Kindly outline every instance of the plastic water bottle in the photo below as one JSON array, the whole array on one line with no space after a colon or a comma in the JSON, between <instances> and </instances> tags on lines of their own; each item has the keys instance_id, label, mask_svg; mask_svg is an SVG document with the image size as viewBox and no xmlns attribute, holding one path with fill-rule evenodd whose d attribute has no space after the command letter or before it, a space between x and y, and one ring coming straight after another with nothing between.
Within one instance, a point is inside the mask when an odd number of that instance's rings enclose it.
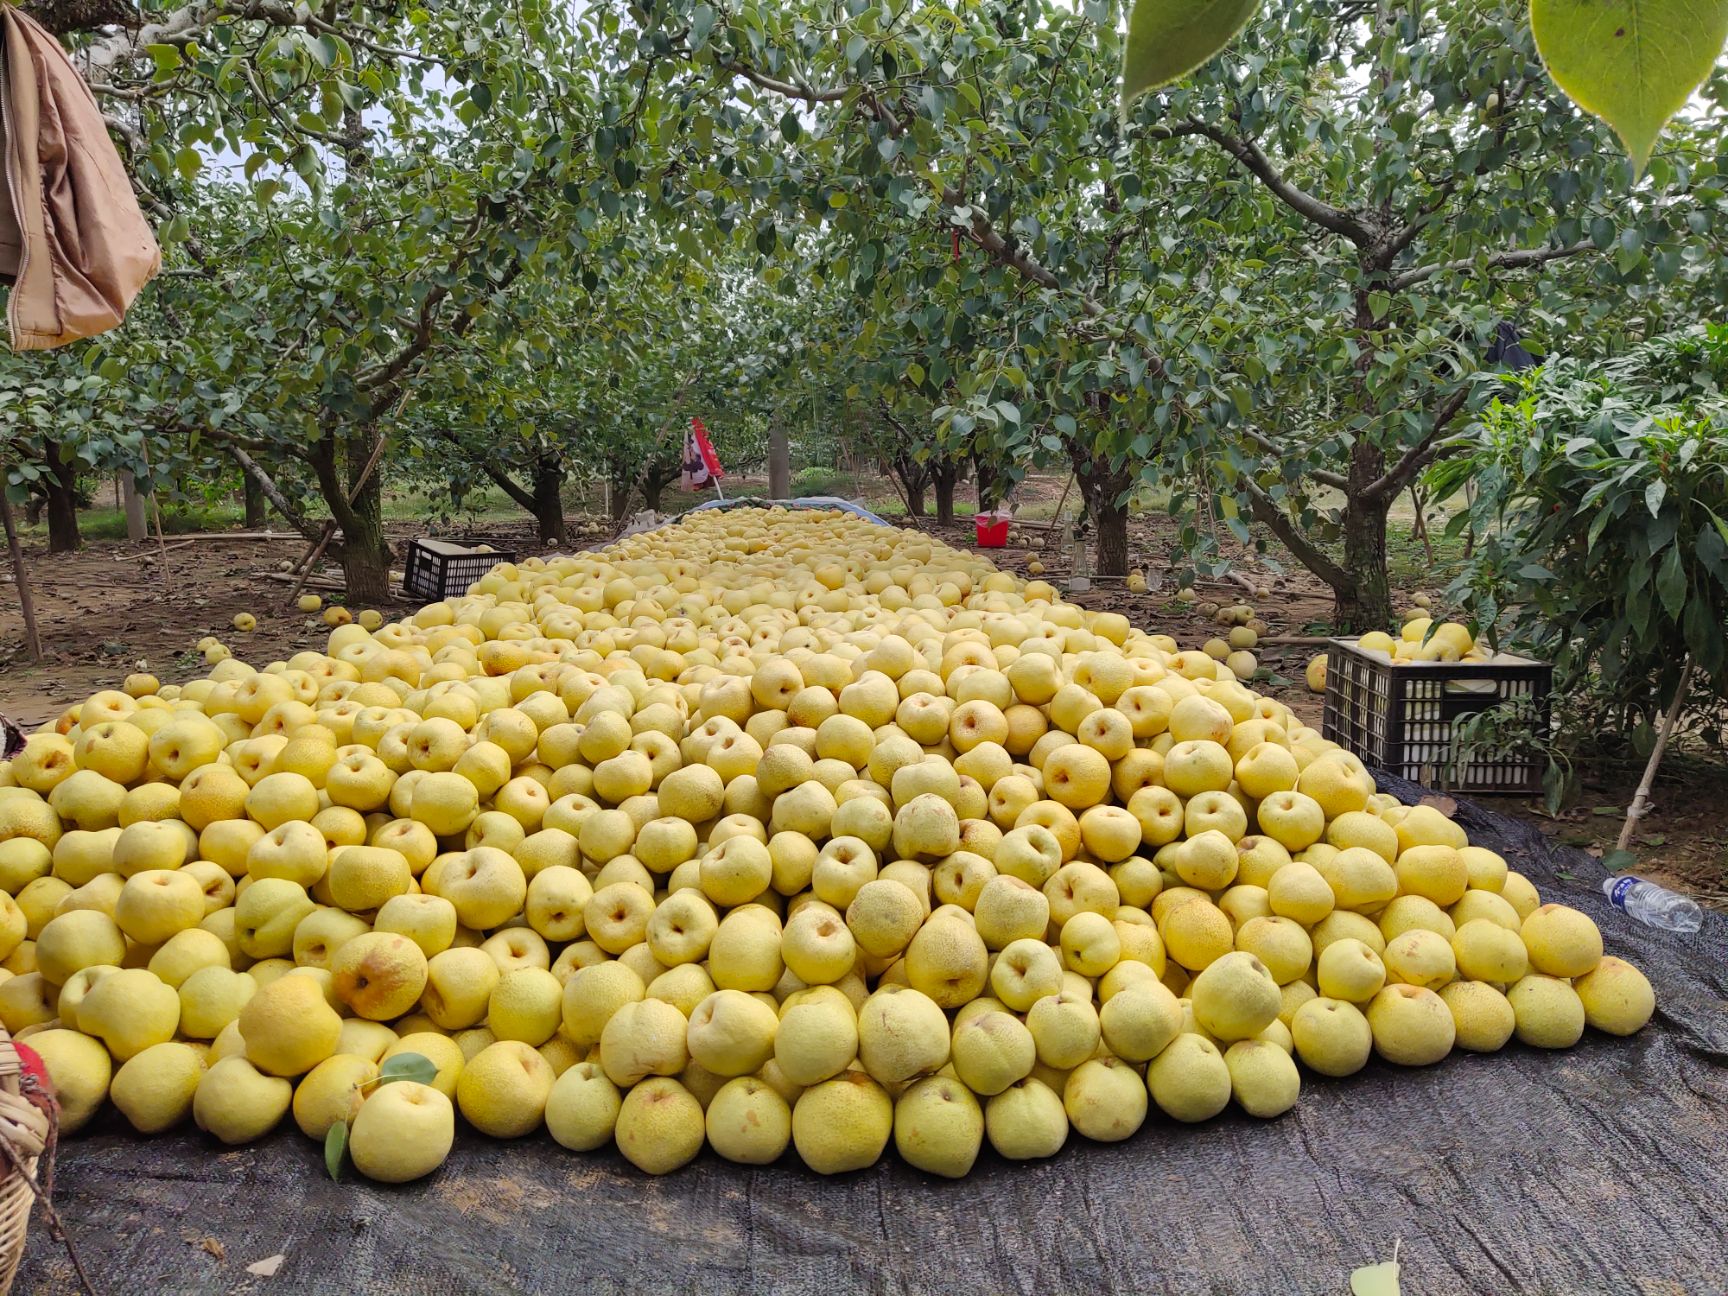
<instances>
[{"instance_id":1,"label":"plastic water bottle","mask_svg":"<svg viewBox=\"0 0 1728 1296\"><path fill-rule=\"evenodd\" d=\"M1682 933L1692 933L1701 930L1702 913L1698 904L1689 897L1674 892L1654 883L1629 875L1607 877L1604 881L1602 890L1612 904L1646 925Z\"/></svg>"}]
</instances>

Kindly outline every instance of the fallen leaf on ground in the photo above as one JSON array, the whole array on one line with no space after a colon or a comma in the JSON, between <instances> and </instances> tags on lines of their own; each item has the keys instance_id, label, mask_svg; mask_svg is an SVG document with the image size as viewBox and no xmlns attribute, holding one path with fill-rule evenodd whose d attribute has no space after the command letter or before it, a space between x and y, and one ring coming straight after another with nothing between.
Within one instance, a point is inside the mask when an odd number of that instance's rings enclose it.
<instances>
[{"instance_id":1,"label":"fallen leaf on ground","mask_svg":"<svg viewBox=\"0 0 1728 1296\"><path fill-rule=\"evenodd\" d=\"M254 1275L266 1277L274 1276L281 1267L285 1260L285 1256L279 1253L270 1257L247 1266L247 1272Z\"/></svg>"}]
</instances>

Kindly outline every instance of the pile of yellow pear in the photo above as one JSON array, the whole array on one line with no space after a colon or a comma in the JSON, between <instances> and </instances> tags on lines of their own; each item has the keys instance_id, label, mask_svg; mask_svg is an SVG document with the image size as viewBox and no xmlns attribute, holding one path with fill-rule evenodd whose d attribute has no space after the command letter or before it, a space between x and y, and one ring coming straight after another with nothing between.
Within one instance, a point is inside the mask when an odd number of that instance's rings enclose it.
<instances>
[{"instance_id":1,"label":"pile of yellow pear","mask_svg":"<svg viewBox=\"0 0 1728 1296\"><path fill-rule=\"evenodd\" d=\"M392 625L335 627L326 648L254 669L211 642L209 676L177 687L139 675L70 709L0 770L0 1023L43 1056L72 1130L110 1101L141 1132L192 1122L226 1144L261 1138L289 1115L311 1139L341 1132L359 1171L392 1182L429 1174L449 1155L457 1120L500 1139L546 1131L568 1149L615 1146L644 1172L673 1171L709 1145L724 1159L760 1165L788 1150L824 1174L868 1167L888 1148L931 1174L964 1175L986 1143L1011 1160L1052 1156L1070 1136L1123 1140L1150 1116L1201 1122L1231 1105L1271 1118L1297 1102L1301 1070L1345 1077L1379 1056L1420 1067L1454 1050L1572 1046L1587 1027L1626 1035L1652 1015L1650 983L1603 947L1587 915L1553 903L1437 810L1381 796L1363 765L1214 660L919 535L833 512L702 512L594 553L500 565L468 592Z\"/></svg>"}]
</instances>

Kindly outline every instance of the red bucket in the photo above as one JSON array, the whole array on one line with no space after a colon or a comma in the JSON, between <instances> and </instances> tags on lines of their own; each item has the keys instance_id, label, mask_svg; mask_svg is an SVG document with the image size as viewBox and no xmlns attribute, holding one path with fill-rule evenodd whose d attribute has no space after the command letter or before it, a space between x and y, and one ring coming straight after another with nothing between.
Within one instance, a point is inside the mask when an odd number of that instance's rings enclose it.
<instances>
[{"instance_id":1,"label":"red bucket","mask_svg":"<svg viewBox=\"0 0 1728 1296\"><path fill-rule=\"evenodd\" d=\"M977 546L981 548L1000 548L1006 545L1010 527L1011 518L988 513L975 514L976 539Z\"/></svg>"}]
</instances>

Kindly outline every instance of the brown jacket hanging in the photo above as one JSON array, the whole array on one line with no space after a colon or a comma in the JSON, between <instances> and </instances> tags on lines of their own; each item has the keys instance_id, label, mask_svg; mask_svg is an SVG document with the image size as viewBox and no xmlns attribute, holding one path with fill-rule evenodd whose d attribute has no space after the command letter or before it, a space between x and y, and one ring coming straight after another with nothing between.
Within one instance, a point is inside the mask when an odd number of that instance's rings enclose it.
<instances>
[{"instance_id":1,"label":"brown jacket hanging","mask_svg":"<svg viewBox=\"0 0 1728 1296\"><path fill-rule=\"evenodd\" d=\"M26 14L0 0L0 282L13 283L8 308L11 347L16 351L49 349L117 327L135 296L160 269L160 253L93 96L56 39Z\"/></svg>"}]
</instances>

